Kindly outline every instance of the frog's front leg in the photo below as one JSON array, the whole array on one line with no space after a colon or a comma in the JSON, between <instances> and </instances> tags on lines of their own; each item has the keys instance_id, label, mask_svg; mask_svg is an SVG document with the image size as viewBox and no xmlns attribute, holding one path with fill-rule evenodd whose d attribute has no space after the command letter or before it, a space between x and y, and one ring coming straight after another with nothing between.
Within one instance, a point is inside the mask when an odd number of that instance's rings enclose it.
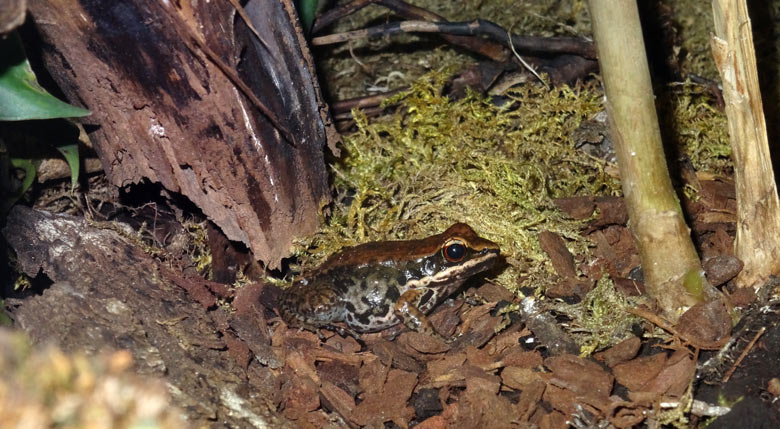
<instances>
[{"instance_id":1,"label":"frog's front leg","mask_svg":"<svg viewBox=\"0 0 780 429\"><path fill-rule=\"evenodd\" d=\"M400 296L394 307L394 313L409 329L429 335L448 343L454 341L454 338L446 338L441 335L434 329L433 325L424 312L418 308L421 297L428 291L427 287L417 289L409 289Z\"/></svg>"}]
</instances>

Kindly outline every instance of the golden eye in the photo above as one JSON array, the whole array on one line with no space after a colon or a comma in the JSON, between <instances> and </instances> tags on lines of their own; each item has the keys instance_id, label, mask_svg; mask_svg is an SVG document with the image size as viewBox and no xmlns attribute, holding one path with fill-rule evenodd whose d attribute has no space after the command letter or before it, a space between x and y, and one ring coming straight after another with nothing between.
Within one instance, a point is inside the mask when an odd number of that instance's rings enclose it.
<instances>
[{"instance_id":1,"label":"golden eye","mask_svg":"<svg viewBox=\"0 0 780 429\"><path fill-rule=\"evenodd\" d=\"M457 262L462 261L466 254L466 248L464 244L460 241L456 240L452 240L446 244L443 249L443 253L447 261L452 262Z\"/></svg>"}]
</instances>

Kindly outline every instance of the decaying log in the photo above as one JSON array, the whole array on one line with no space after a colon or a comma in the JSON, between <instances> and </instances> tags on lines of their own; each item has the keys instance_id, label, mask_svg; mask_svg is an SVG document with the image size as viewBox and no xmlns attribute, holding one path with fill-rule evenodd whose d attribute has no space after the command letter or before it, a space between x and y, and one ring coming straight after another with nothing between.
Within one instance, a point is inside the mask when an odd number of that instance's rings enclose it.
<instances>
[{"instance_id":1,"label":"decaying log","mask_svg":"<svg viewBox=\"0 0 780 429\"><path fill-rule=\"evenodd\" d=\"M295 237L315 231L319 209L329 199L323 153L326 142L333 148L336 138L314 76L312 62L295 19L292 2L251 0L243 6L260 38L251 33L229 0L205 2L163 2L147 0L112 2L97 0L31 0L28 7L45 43L43 55L49 71L71 101L85 106L95 113L84 121L109 179L118 187L145 181L158 182L169 190L183 194L196 204L232 240L243 242L270 267L277 267Z\"/></svg>"},{"instance_id":2,"label":"decaying log","mask_svg":"<svg viewBox=\"0 0 780 429\"><path fill-rule=\"evenodd\" d=\"M54 283L40 294L21 299L6 299L8 310L17 327L27 332L35 344L54 342L67 351L85 350L92 353L107 348L128 350L133 354L137 372L163 378L171 391L173 403L186 412L191 427L205 427L216 422L222 427L286 427L290 424L277 415L273 401L276 384L271 370L254 359L238 363L227 350L231 340L220 325L218 310L208 312L183 289L166 280L166 268L114 231L89 226L83 219L39 211L17 206L10 213L3 234L18 256L18 268L32 277L43 271ZM229 322L251 326L254 320L237 319Z\"/></svg>"}]
</instances>

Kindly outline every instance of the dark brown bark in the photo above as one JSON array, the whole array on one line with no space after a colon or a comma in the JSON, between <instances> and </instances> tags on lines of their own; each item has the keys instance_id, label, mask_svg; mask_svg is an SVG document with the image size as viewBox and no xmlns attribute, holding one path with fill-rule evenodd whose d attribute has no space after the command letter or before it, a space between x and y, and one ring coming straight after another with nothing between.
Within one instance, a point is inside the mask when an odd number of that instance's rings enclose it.
<instances>
[{"instance_id":1,"label":"dark brown bark","mask_svg":"<svg viewBox=\"0 0 780 429\"><path fill-rule=\"evenodd\" d=\"M48 47L43 54L50 72L71 101L84 105L95 113L83 122L97 126L89 135L113 185L122 186L149 180L188 197L232 240L244 242L258 258L275 268L286 254L294 237L315 231L318 209L329 200L323 155L326 142L333 146L337 138L314 77L312 62L295 22L291 2L249 1L244 7L261 40L251 33L228 1L182 3L141 0L110 2L96 0L64 1L32 0L29 8Z\"/></svg>"}]
</instances>

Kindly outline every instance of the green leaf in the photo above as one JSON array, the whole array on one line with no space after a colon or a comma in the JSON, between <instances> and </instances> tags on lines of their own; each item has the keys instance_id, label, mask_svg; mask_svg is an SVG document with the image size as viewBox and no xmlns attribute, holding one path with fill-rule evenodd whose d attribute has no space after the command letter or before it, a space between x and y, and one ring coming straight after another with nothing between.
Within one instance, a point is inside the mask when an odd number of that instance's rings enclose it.
<instances>
[{"instance_id":1,"label":"green leaf","mask_svg":"<svg viewBox=\"0 0 780 429\"><path fill-rule=\"evenodd\" d=\"M90 115L90 111L68 104L54 97L39 85L25 56L21 41L17 33L14 32L4 39L0 38L0 89L0 120L9 121L74 117L80 117Z\"/></svg>"},{"instance_id":2,"label":"green leaf","mask_svg":"<svg viewBox=\"0 0 780 429\"><path fill-rule=\"evenodd\" d=\"M318 0L298 0L298 10L304 31L308 35L312 27L315 17L317 9L318 4Z\"/></svg>"},{"instance_id":3,"label":"green leaf","mask_svg":"<svg viewBox=\"0 0 780 429\"><path fill-rule=\"evenodd\" d=\"M31 159L10 158L11 167L24 170L25 175L20 186L17 191L12 193L4 198L0 203L0 215L4 216L10 209L24 194L32 185L36 176L36 168Z\"/></svg>"},{"instance_id":4,"label":"green leaf","mask_svg":"<svg viewBox=\"0 0 780 429\"><path fill-rule=\"evenodd\" d=\"M56 146L56 148L65 158L70 168L71 174L71 181L72 189L75 188L78 181L80 170L79 153L78 144L70 144L66 145Z\"/></svg>"},{"instance_id":5,"label":"green leaf","mask_svg":"<svg viewBox=\"0 0 780 429\"><path fill-rule=\"evenodd\" d=\"M20 197L30 188L33 183L36 176L36 168L32 161L27 159L21 159L11 158L11 163L12 167L24 170L25 176L23 180L20 188L16 195Z\"/></svg>"},{"instance_id":6,"label":"green leaf","mask_svg":"<svg viewBox=\"0 0 780 429\"><path fill-rule=\"evenodd\" d=\"M0 299L0 326L9 327L11 327L13 323L12 319L7 315L3 309L4 307L4 300Z\"/></svg>"}]
</instances>

